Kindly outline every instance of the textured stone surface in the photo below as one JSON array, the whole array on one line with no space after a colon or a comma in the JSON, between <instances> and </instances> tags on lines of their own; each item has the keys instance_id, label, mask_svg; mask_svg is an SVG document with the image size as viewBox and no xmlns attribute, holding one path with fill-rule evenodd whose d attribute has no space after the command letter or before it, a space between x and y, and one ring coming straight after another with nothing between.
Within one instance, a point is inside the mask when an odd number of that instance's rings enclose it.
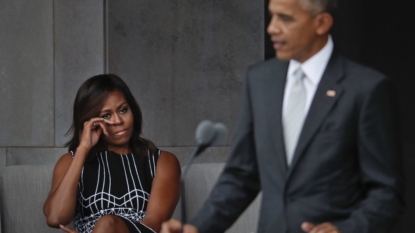
<instances>
[{"instance_id":1,"label":"textured stone surface","mask_svg":"<svg viewBox=\"0 0 415 233\"><path fill-rule=\"evenodd\" d=\"M4 148L0 148L0 175L1 177L1 173L3 169L6 165L6 149Z\"/></svg>"},{"instance_id":2,"label":"textured stone surface","mask_svg":"<svg viewBox=\"0 0 415 233\"><path fill-rule=\"evenodd\" d=\"M67 148L8 148L6 155L6 166L21 165L37 165L50 164L54 164L59 160L60 156L67 152Z\"/></svg>"},{"instance_id":3,"label":"textured stone surface","mask_svg":"<svg viewBox=\"0 0 415 233\"><path fill-rule=\"evenodd\" d=\"M263 59L263 14L264 6L256 0L205 1L201 0L145 1L122 0L109 2L109 71L118 74L127 82L142 108L144 117L144 135L161 146L193 146L195 128L201 120L209 119L226 123L232 133L238 112L241 81L248 65ZM229 138L225 144L229 146Z\"/></svg>"},{"instance_id":4,"label":"textured stone surface","mask_svg":"<svg viewBox=\"0 0 415 233\"><path fill-rule=\"evenodd\" d=\"M6 165L6 149L2 148L0 148L0 200L3 200L3 189L2 174ZM0 201L0 233L2 232L2 223L1 218L2 220L3 205L2 201Z\"/></svg>"},{"instance_id":5,"label":"textured stone surface","mask_svg":"<svg viewBox=\"0 0 415 233\"><path fill-rule=\"evenodd\" d=\"M0 148L0 194L1 192L1 185L2 185L1 183L2 173L6 165L6 149L2 148ZM1 203L0 206L1 208Z\"/></svg>"},{"instance_id":6,"label":"textured stone surface","mask_svg":"<svg viewBox=\"0 0 415 233\"><path fill-rule=\"evenodd\" d=\"M7 149L0 149L0 172L2 167L6 166L21 165L32 165L55 164L60 157L62 155L67 152L67 148L11 148ZM213 147L209 148L198 157L195 159L194 163L217 163L226 162L230 152L230 147L224 146L220 147ZM176 155L181 165L184 166L192 153L196 147L158 147L162 150L168 151Z\"/></svg>"},{"instance_id":7,"label":"textured stone surface","mask_svg":"<svg viewBox=\"0 0 415 233\"><path fill-rule=\"evenodd\" d=\"M1 97L0 106L0 146L53 146L54 129L53 78L53 0L40 0L36 1L24 0L20 1L8 0L1 0L0 5L0 27L1 31L0 42L0 93Z\"/></svg>"},{"instance_id":8,"label":"textured stone surface","mask_svg":"<svg viewBox=\"0 0 415 233\"><path fill-rule=\"evenodd\" d=\"M222 163L226 162L226 161L229 156L230 152L230 147L226 146L221 146L223 147L213 147L206 149L206 151L199 155L194 161L195 165L197 163ZM175 154L179 161L182 167L183 166L184 166L189 158L195 149L195 147L159 147L159 149L171 152L171 153Z\"/></svg>"},{"instance_id":9,"label":"textured stone surface","mask_svg":"<svg viewBox=\"0 0 415 233\"><path fill-rule=\"evenodd\" d=\"M72 112L74 99L79 86L88 78L94 75L104 73L104 24L103 1L98 0L82 1L79 0L75 1L54 1L54 10L55 16L54 20L55 36L55 146L62 146L70 139L64 136L68 130L72 122Z\"/></svg>"}]
</instances>

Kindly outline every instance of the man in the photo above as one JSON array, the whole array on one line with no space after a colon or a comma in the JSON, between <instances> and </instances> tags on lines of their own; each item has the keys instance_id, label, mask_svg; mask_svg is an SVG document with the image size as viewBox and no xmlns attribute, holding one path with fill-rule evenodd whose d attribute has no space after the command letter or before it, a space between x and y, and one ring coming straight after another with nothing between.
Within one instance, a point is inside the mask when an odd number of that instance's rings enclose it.
<instances>
[{"instance_id":1,"label":"man","mask_svg":"<svg viewBox=\"0 0 415 233\"><path fill-rule=\"evenodd\" d=\"M230 157L209 198L190 225L185 226L185 232L222 232L230 226L262 189L262 201L257 233L299 233L303 232L318 233L357 233L388 232L403 209L402 193L403 185L396 108L390 82L380 73L351 61L341 55L335 50L329 32L333 22L330 12L335 4L334 0L270 0L269 9L272 18L267 30L271 37L277 58L254 65L248 69L243 91L241 110ZM178 232L181 223L173 220L163 225L163 232Z\"/></svg>"}]
</instances>

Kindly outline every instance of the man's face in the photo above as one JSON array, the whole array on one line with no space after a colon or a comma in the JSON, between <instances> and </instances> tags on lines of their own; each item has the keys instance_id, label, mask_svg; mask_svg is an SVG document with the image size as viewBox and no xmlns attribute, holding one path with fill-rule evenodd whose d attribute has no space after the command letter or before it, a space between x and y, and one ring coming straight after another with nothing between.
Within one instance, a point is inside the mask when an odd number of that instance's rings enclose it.
<instances>
[{"instance_id":1,"label":"man's face","mask_svg":"<svg viewBox=\"0 0 415 233\"><path fill-rule=\"evenodd\" d=\"M317 36L316 29L318 25L315 17L300 4L299 0L270 0L269 5L269 11L271 15L271 21L267 29L267 31L271 38L278 59L286 61L292 59L294 59L300 62L304 62L305 61L316 53L321 49L317 44Z\"/></svg>"}]
</instances>

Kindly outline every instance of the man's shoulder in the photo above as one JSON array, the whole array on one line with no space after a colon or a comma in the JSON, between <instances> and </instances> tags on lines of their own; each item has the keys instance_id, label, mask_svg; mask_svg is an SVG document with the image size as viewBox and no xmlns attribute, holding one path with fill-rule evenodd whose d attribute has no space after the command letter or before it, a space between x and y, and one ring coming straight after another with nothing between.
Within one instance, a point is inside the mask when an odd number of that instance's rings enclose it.
<instances>
[{"instance_id":1,"label":"man's shoulder","mask_svg":"<svg viewBox=\"0 0 415 233\"><path fill-rule=\"evenodd\" d=\"M338 55L342 61L342 65L346 76L353 78L363 79L375 81L380 81L387 78L383 73L369 66L356 61L345 56L341 54Z\"/></svg>"},{"instance_id":2,"label":"man's shoulder","mask_svg":"<svg viewBox=\"0 0 415 233\"><path fill-rule=\"evenodd\" d=\"M275 58L272 58L267 60L258 62L249 66L248 69L248 73L253 74L257 73L272 72L286 72L286 70L288 67L289 62L287 62L281 61Z\"/></svg>"},{"instance_id":3,"label":"man's shoulder","mask_svg":"<svg viewBox=\"0 0 415 233\"><path fill-rule=\"evenodd\" d=\"M253 70L262 69L269 69L275 67L287 65L290 63L288 62L281 61L276 58L270 58L272 59L263 60L265 61L260 61L249 66L249 69Z\"/></svg>"},{"instance_id":4,"label":"man's shoulder","mask_svg":"<svg viewBox=\"0 0 415 233\"><path fill-rule=\"evenodd\" d=\"M371 92L381 85L392 85L392 80L385 75L381 72L369 66L348 58L344 55L338 54L335 62L337 64L331 63L332 67L330 68L340 68L342 76L340 83L343 87L352 89L354 93L359 93L366 94Z\"/></svg>"}]
</instances>

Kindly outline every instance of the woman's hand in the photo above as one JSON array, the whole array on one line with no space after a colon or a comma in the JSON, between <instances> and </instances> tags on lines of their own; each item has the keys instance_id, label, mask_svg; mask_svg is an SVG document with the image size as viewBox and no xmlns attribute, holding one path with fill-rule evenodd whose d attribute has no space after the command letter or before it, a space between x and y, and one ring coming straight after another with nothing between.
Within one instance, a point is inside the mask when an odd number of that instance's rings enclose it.
<instances>
[{"instance_id":1,"label":"woman's hand","mask_svg":"<svg viewBox=\"0 0 415 233\"><path fill-rule=\"evenodd\" d=\"M304 232L311 233L341 233L339 229L331 223L329 222L322 223L318 225L314 225L314 224L307 222L303 222L305 223L302 223L301 227Z\"/></svg>"},{"instance_id":2,"label":"woman's hand","mask_svg":"<svg viewBox=\"0 0 415 233\"><path fill-rule=\"evenodd\" d=\"M110 124L110 125L114 124L114 122L101 118L92 118L91 120L84 122L84 128L83 128L79 146L89 151L93 146L95 146L98 141L101 134L102 132L106 135L108 135L107 129L106 128L106 124Z\"/></svg>"},{"instance_id":3,"label":"woman's hand","mask_svg":"<svg viewBox=\"0 0 415 233\"><path fill-rule=\"evenodd\" d=\"M62 230L69 233L79 233L77 231L67 226L61 225L59 225Z\"/></svg>"},{"instance_id":4,"label":"woman's hand","mask_svg":"<svg viewBox=\"0 0 415 233\"><path fill-rule=\"evenodd\" d=\"M182 230L182 223L177 220L173 219L169 219L171 220L165 222L162 224L161 233L181 233L183 229L183 233L198 233L198 232L197 228L192 225L188 224L185 224Z\"/></svg>"}]
</instances>

